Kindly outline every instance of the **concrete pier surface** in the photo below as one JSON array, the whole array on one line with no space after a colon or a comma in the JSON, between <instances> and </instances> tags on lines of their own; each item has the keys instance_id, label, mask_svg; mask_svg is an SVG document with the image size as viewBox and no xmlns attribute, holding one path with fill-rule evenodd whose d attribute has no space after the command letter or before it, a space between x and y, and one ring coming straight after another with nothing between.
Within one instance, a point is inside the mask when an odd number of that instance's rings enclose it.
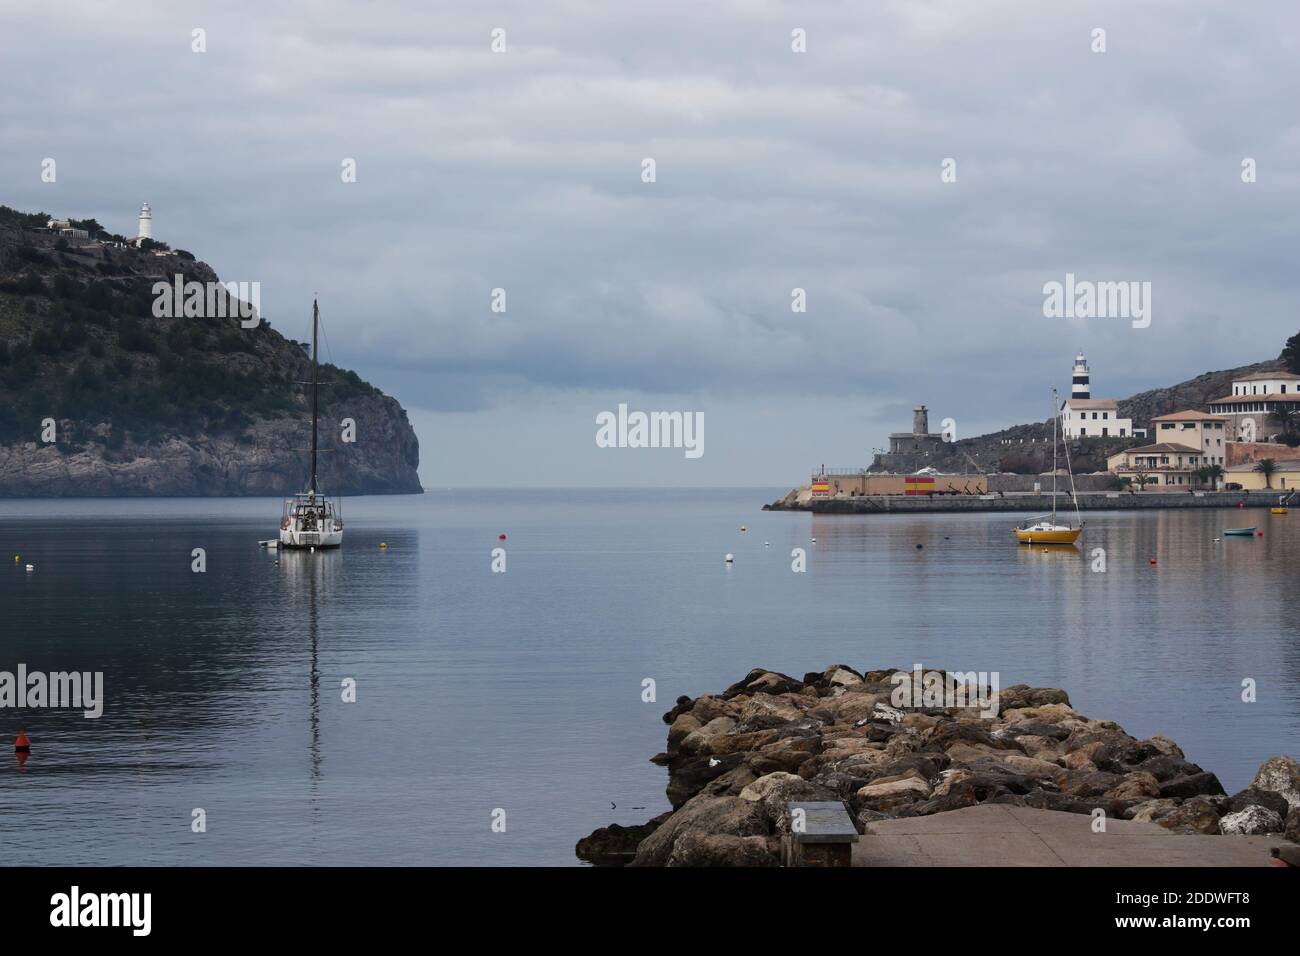
<instances>
[{"instance_id":1,"label":"concrete pier surface","mask_svg":"<svg viewBox=\"0 0 1300 956\"><path fill-rule=\"evenodd\" d=\"M1107 819L1105 833L1093 832L1091 815L998 804L983 804L926 816L885 820L869 823L866 834L853 846L851 866L869 867L970 866L1089 867L1249 867L1270 865L1270 847L1287 844L1280 835L1260 836L1181 834L1152 823Z\"/></svg>"}]
</instances>

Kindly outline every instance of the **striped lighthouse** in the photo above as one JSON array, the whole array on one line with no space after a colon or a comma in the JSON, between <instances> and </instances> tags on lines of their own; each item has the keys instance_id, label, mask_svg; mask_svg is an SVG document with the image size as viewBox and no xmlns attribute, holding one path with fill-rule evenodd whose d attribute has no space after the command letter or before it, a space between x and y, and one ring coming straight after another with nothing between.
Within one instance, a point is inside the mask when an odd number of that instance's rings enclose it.
<instances>
[{"instance_id":1,"label":"striped lighthouse","mask_svg":"<svg viewBox=\"0 0 1300 956\"><path fill-rule=\"evenodd\" d=\"M1072 380L1071 399L1090 399L1090 386L1089 369L1084 355L1080 352L1076 356L1072 373Z\"/></svg>"}]
</instances>

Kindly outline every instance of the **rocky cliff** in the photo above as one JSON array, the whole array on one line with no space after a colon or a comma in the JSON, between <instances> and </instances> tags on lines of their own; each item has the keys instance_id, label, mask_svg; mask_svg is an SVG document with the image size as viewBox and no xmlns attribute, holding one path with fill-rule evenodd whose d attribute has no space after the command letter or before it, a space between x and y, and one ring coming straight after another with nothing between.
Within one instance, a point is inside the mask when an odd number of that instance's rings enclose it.
<instances>
[{"instance_id":1,"label":"rocky cliff","mask_svg":"<svg viewBox=\"0 0 1300 956\"><path fill-rule=\"evenodd\" d=\"M155 282L217 283L217 273L187 252L157 247L147 249L58 235L43 228L45 215L25 215L0 206L0 496L281 495L303 490L307 479L310 420L310 360L304 345L281 336L265 318L246 329L230 306L198 315L157 316ZM320 475L323 489L336 494L419 493L419 443L400 404L346 369L321 366Z\"/></svg>"}]
</instances>

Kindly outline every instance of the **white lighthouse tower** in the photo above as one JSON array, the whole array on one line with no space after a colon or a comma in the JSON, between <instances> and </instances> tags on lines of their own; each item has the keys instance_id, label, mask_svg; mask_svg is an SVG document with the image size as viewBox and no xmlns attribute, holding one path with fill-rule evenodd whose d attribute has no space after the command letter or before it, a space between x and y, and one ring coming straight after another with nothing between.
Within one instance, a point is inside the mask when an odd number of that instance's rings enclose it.
<instances>
[{"instance_id":1,"label":"white lighthouse tower","mask_svg":"<svg viewBox=\"0 0 1300 956\"><path fill-rule=\"evenodd\" d=\"M1071 399L1090 399L1090 383L1089 368L1084 355L1080 352L1076 356L1072 373L1072 380Z\"/></svg>"},{"instance_id":2,"label":"white lighthouse tower","mask_svg":"<svg viewBox=\"0 0 1300 956\"><path fill-rule=\"evenodd\" d=\"M148 202L143 202L138 221L138 240L152 239L152 218L150 208Z\"/></svg>"}]
</instances>

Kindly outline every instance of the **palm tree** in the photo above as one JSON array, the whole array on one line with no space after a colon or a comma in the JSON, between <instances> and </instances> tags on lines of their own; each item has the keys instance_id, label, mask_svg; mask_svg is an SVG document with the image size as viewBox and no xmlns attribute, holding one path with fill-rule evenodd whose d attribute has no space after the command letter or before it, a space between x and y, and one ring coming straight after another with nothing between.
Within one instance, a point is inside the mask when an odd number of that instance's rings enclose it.
<instances>
[{"instance_id":1,"label":"palm tree","mask_svg":"<svg viewBox=\"0 0 1300 956\"><path fill-rule=\"evenodd\" d=\"M1267 489L1271 489L1271 477L1276 471L1276 463L1274 459L1266 458L1256 463L1254 471L1261 474L1265 477Z\"/></svg>"},{"instance_id":2,"label":"palm tree","mask_svg":"<svg viewBox=\"0 0 1300 956\"><path fill-rule=\"evenodd\" d=\"M1149 474L1143 471L1138 471L1134 477L1139 487L1139 491L1144 490L1150 478Z\"/></svg>"},{"instance_id":3,"label":"palm tree","mask_svg":"<svg viewBox=\"0 0 1300 956\"><path fill-rule=\"evenodd\" d=\"M1198 470L1197 475L1204 482L1210 483L1213 487L1217 488L1219 481L1225 473L1223 467L1217 464L1208 465Z\"/></svg>"}]
</instances>

